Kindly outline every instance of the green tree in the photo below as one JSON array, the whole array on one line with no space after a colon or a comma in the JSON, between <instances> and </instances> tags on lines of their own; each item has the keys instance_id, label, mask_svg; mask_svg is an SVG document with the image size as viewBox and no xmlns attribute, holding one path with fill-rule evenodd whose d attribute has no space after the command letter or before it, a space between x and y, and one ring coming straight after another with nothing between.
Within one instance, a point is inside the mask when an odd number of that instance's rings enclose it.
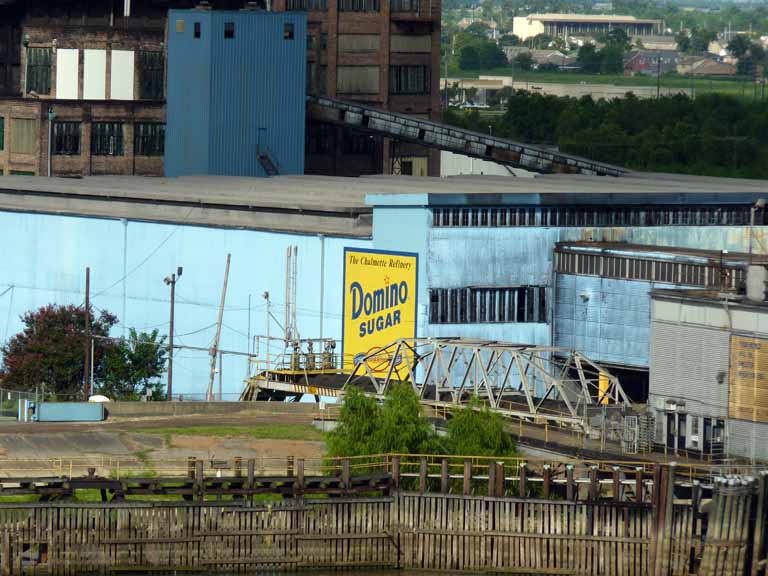
<instances>
[{"instance_id":1,"label":"green tree","mask_svg":"<svg viewBox=\"0 0 768 576\"><path fill-rule=\"evenodd\" d=\"M477 21L471 24L465 28L464 33L483 39L487 39L490 28L488 25L483 22Z\"/></svg>"},{"instance_id":2,"label":"green tree","mask_svg":"<svg viewBox=\"0 0 768 576\"><path fill-rule=\"evenodd\" d=\"M694 28L691 30L690 41L690 53L699 54L706 52L710 43L716 39L717 35L714 31L702 28Z\"/></svg>"},{"instance_id":3,"label":"green tree","mask_svg":"<svg viewBox=\"0 0 768 576\"><path fill-rule=\"evenodd\" d=\"M577 56L577 61L583 73L595 73L599 72L602 64L601 57L594 44L587 43L580 47Z\"/></svg>"},{"instance_id":4,"label":"green tree","mask_svg":"<svg viewBox=\"0 0 768 576\"><path fill-rule=\"evenodd\" d=\"M459 53L459 67L464 70L470 70L477 69L481 67L479 55L477 50L474 45L469 45L462 48Z\"/></svg>"},{"instance_id":5,"label":"green tree","mask_svg":"<svg viewBox=\"0 0 768 576\"><path fill-rule=\"evenodd\" d=\"M604 74L619 74L623 72L624 67L623 54L623 50L617 46L606 46L599 52L600 62L600 71Z\"/></svg>"},{"instance_id":6,"label":"green tree","mask_svg":"<svg viewBox=\"0 0 768 576\"><path fill-rule=\"evenodd\" d=\"M501 37L499 41L501 46L520 46L521 42L520 38L514 34L506 34Z\"/></svg>"},{"instance_id":7,"label":"green tree","mask_svg":"<svg viewBox=\"0 0 768 576\"><path fill-rule=\"evenodd\" d=\"M328 456L332 458L378 454L390 452L411 453L441 452L440 444L428 420L423 416L418 398L410 385L406 383L392 385L382 405L373 398L368 396L355 387L348 387L345 392L344 402L341 409L336 429L329 433L326 442Z\"/></svg>"},{"instance_id":8,"label":"green tree","mask_svg":"<svg viewBox=\"0 0 768 576\"><path fill-rule=\"evenodd\" d=\"M516 69L523 71L530 71L533 67L533 59L532 55L528 52L520 52L514 59L514 64Z\"/></svg>"},{"instance_id":9,"label":"green tree","mask_svg":"<svg viewBox=\"0 0 768 576\"><path fill-rule=\"evenodd\" d=\"M454 411L448 423L446 444L449 451L452 455L505 457L515 455L515 446L509 433L504 430L504 424L502 418L498 413L492 412L475 397L470 401L469 405L465 408Z\"/></svg>"},{"instance_id":10,"label":"green tree","mask_svg":"<svg viewBox=\"0 0 768 576\"><path fill-rule=\"evenodd\" d=\"M750 49L752 42L746 35L738 34L730 40L730 41L727 45L727 49L735 58L742 58Z\"/></svg>"},{"instance_id":11,"label":"green tree","mask_svg":"<svg viewBox=\"0 0 768 576\"><path fill-rule=\"evenodd\" d=\"M34 311L25 313L21 318L23 329L0 348L3 358L0 379L5 387L24 390L33 390L40 385L44 385L46 390L66 399L82 397L84 371L85 321L85 310L83 306L49 304ZM91 332L94 337L107 337L110 329L117 323L117 317L103 310L96 318L91 310ZM96 339L94 349L94 376L97 381L104 372L104 353L107 345L104 340Z\"/></svg>"},{"instance_id":12,"label":"green tree","mask_svg":"<svg viewBox=\"0 0 768 576\"><path fill-rule=\"evenodd\" d=\"M691 48L691 40L689 35L684 31L680 31L675 37L676 44L679 51L686 53L690 52Z\"/></svg>"},{"instance_id":13,"label":"green tree","mask_svg":"<svg viewBox=\"0 0 768 576\"><path fill-rule=\"evenodd\" d=\"M127 340L117 341L106 349L104 357L104 372L99 387L99 392L113 399L131 400L150 393L154 400L164 400L164 393L160 378L165 371L167 355L167 351L164 345L166 337L159 337L158 330L154 330L150 333L138 332L132 327Z\"/></svg>"},{"instance_id":14,"label":"green tree","mask_svg":"<svg viewBox=\"0 0 768 576\"><path fill-rule=\"evenodd\" d=\"M599 36L598 39L600 42L604 43L606 47L615 48L621 51L622 53L628 51L631 47L631 40L624 29L616 28L608 32Z\"/></svg>"}]
</instances>

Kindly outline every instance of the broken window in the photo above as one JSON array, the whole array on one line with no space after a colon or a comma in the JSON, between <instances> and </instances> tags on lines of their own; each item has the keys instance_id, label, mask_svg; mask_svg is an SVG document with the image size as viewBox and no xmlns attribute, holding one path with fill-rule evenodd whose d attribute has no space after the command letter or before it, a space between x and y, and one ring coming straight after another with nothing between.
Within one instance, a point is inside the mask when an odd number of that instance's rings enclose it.
<instances>
[{"instance_id":1,"label":"broken window","mask_svg":"<svg viewBox=\"0 0 768 576\"><path fill-rule=\"evenodd\" d=\"M139 56L139 99L162 99L164 96L164 57L163 52L157 51L140 51Z\"/></svg>"},{"instance_id":2,"label":"broken window","mask_svg":"<svg viewBox=\"0 0 768 576\"><path fill-rule=\"evenodd\" d=\"M137 156L162 156L164 153L165 129L165 125L161 123L136 123L134 126L134 154Z\"/></svg>"},{"instance_id":3,"label":"broken window","mask_svg":"<svg viewBox=\"0 0 768 576\"><path fill-rule=\"evenodd\" d=\"M517 286L515 287L496 287L480 288L474 287L443 289L430 289L429 294L430 307L429 312L430 323L437 324L514 323L545 323L547 316L546 286Z\"/></svg>"},{"instance_id":4,"label":"broken window","mask_svg":"<svg viewBox=\"0 0 768 576\"><path fill-rule=\"evenodd\" d=\"M91 154L98 156L124 156L124 127L123 123L115 122L94 122L91 128Z\"/></svg>"},{"instance_id":5,"label":"broken window","mask_svg":"<svg viewBox=\"0 0 768 576\"><path fill-rule=\"evenodd\" d=\"M52 52L50 48L27 48L27 55L26 80L26 93L34 92L41 95L46 95L50 94L51 86L51 54Z\"/></svg>"},{"instance_id":6,"label":"broken window","mask_svg":"<svg viewBox=\"0 0 768 576\"><path fill-rule=\"evenodd\" d=\"M81 122L53 122L53 155L80 155L81 131Z\"/></svg>"}]
</instances>

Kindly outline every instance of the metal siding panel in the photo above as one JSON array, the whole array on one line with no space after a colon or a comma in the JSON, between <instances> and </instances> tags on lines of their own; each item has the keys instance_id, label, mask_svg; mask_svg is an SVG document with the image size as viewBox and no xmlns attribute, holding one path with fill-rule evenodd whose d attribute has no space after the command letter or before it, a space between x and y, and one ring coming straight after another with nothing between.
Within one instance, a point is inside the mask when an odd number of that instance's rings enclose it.
<instances>
[{"instance_id":1,"label":"metal siding panel","mask_svg":"<svg viewBox=\"0 0 768 576\"><path fill-rule=\"evenodd\" d=\"M686 401L689 412L713 416L727 417L728 403L729 336L727 332L705 328L680 324L654 321L651 330L650 394L666 398L675 398ZM717 382L719 372L723 377L722 383Z\"/></svg>"},{"instance_id":2,"label":"metal siding panel","mask_svg":"<svg viewBox=\"0 0 768 576\"><path fill-rule=\"evenodd\" d=\"M134 77L135 63L134 52L130 50L112 50L111 55L110 98L113 100L134 100Z\"/></svg>"},{"instance_id":3,"label":"metal siding panel","mask_svg":"<svg viewBox=\"0 0 768 576\"><path fill-rule=\"evenodd\" d=\"M56 99L70 99L74 100L78 99L79 69L79 49L66 49L60 48L56 50Z\"/></svg>"},{"instance_id":4,"label":"metal siding panel","mask_svg":"<svg viewBox=\"0 0 768 576\"><path fill-rule=\"evenodd\" d=\"M36 416L38 421L45 422L92 422L104 420L104 404L92 402L68 402L64 403L50 402L36 404Z\"/></svg>"},{"instance_id":5,"label":"metal siding panel","mask_svg":"<svg viewBox=\"0 0 768 576\"><path fill-rule=\"evenodd\" d=\"M164 163L166 176L174 176L209 173L209 138L211 70L211 29L209 13L171 10L168 19L167 82L166 138ZM197 39L193 37L194 23L201 23L201 37ZM183 32L178 32L176 21L184 21Z\"/></svg>"},{"instance_id":6,"label":"metal siding panel","mask_svg":"<svg viewBox=\"0 0 768 576\"><path fill-rule=\"evenodd\" d=\"M84 49L83 96L83 100L102 100L106 99L106 50L90 49Z\"/></svg>"},{"instance_id":7,"label":"metal siding panel","mask_svg":"<svg viewBox=\"0 0 768 576\"><path fill-rule=\"evenodd\" d=\"M306 97L306 15L301 13L217 12L212 15L212 80L210 130L210 170L212 174L251 176L265 176L257 157L255 148L268 149L281 174L302 174L304 167L304 140ZM226 22L234 22L236 31L234 39L225 39L223 31ZM294 40L284 40L283 33L285 24L294 24Z\"/></svg>"}]
</instances>

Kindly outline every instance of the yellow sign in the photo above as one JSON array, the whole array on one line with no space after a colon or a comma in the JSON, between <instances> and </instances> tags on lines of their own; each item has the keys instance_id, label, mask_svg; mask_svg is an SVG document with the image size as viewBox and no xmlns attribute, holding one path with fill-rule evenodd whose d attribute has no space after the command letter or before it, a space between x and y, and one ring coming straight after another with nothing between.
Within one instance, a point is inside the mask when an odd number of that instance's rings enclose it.
<instances>
[{"instance_id":1,"label":"yellow sign","mask_svg":"<svg viewBox=\"0 0 768 576\"><path fill-rule=\"evenodd\" d=\"M610 397L609 398L610 382L606 374L602 372L599 372L598 383L598 388L599 396L598 400L599 404L604 405L608 405Z\"/></svg>"},{"instance_id":2,"label":"yellow sign","mask_svg":"<svg viewBox=\"0 0 768 576\"><path fill-rule=\"evenodd\" d=\"M729 416L733 418L748 420L756 422L768 422L768 340L735 335L731 337L730 347Z\"/></svg>"},{"instance_id":3,"label":"yellow sign","mask_svg":"<svg viewBox=\"0 0 768 576\"><path fill-rule=\"evenodd\" d=\"M400 338L416 337L417 295L417 254L345 248L344 255L343 336L342 345L342 367L351 371L367 354L384 347ZM376 362L368 364L375 372L386 372L392 358L385 351ZM394 363L405 368L405 358L401 353Z\"/></svg>"}]
</instances>

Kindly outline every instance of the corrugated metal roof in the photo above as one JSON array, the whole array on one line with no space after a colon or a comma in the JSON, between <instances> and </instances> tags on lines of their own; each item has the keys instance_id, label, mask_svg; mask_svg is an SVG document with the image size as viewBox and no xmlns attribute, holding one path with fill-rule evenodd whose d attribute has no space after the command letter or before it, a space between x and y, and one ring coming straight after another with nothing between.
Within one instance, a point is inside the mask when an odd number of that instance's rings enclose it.
<instances>
[{"instance_id":1,"label":"corrugated metal roof","mask_svg":"<svg viewBox=\"0 0 768 576\"><path fill-rule=\"evenodd\" d=\"M679 257L684 257L688 260L705 262L709 260L719 261L722 255L724 265L759 263L763 264L768 263L768 255L728 252L725 256L719 251L698 249L682 247L671 247L630 244L618 242L571 241L556 243L556 250L572 252L616 254L658 259L675 259Z\"/></svg>"}]
</instances>

